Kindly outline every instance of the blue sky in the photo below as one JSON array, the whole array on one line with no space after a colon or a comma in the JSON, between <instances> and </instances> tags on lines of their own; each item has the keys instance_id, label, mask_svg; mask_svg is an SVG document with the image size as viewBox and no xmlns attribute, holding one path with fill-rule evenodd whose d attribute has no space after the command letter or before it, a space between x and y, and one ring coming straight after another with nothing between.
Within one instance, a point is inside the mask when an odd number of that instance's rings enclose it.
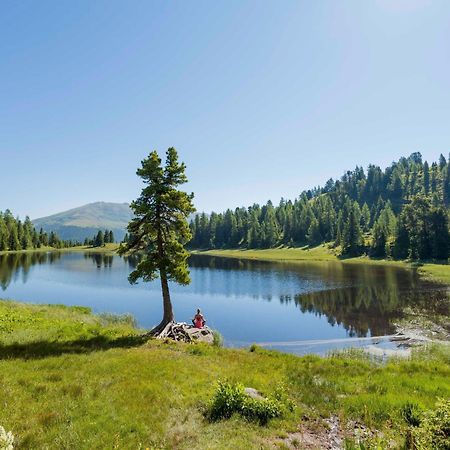
<instances>
[{"instance_id":1,"label":"blue sky","mask_svg":"<svg viewBox=\"0 0 450 450\"><path fill-rule=\"evenodd\" d=\"M405 155L418 150L430 161L450 152L450 2L418 0L339 1L195 0L128 1L28 1L2 0L0 10L0 211L9 208L16 214L34 218L98 200L123 202L133 200L141 189L135 171L141 159L154 148L162 152L174 145L188 166L189 190L195 191L197 209L208 211L297 196L302 190L324 182L357 165L367 166L371 162L384 166Z\"/></svg>"}]
</instances>

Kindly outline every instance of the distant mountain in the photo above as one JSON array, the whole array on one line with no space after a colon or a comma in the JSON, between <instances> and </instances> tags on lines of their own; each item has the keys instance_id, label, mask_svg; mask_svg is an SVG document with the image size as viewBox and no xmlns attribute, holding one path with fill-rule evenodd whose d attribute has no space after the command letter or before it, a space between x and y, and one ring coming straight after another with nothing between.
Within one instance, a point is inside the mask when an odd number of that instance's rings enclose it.
<instances>
[{"instance_id":1,"label":"distant mountain","mask_svg":"<svg viewBox=\"0 0 450 450\"><path fill-rule=\"evenodd\" d=\"M113 231L117 241L121 241L126 233L126 228L133 215L128 203L122 203L95 202L46 217L36 219L32 221L38 231L41 227L48 232L53 231L57 233L60 238L66 240L73 240L84 241L85 238L91 238L100 230L108 229Z\"/></svg>"}]
</instances>

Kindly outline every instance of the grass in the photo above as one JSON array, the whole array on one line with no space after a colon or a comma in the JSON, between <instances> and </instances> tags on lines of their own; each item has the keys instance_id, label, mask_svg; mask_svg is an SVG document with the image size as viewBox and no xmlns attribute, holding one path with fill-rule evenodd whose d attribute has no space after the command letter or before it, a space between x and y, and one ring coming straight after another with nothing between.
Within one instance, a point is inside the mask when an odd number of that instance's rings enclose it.
<instances>
[{"instance_id":1,"label":"grass","mask_svg":"<svg viewBox=\"0 0 450 450\"><path fill-rule=\"evenodd\" d=\"M402 416L402 407L409 402L417 403L422 409L431 409L439 397L448 398L450 394L450 350L445 347L435 347L416 352L411 360L392 360L385 364L371 360L356 351L324 358L316 356L297 357L252 347L252 351L229 349L199 344L193 345L142 339L129 317L93 316L88 308L76 307L31 305L0 300L0 425L13 432L20 448L73 449L181 449L185 448L226 449L272 448L277 438L297 429L299 423L337 414L344 420L353 418L384 432L384 439L402 443L406 425ZM264 427L235 415L229 420L210 422L203 415L215 392L217 380L228 380L253 387L266 394L284 384L288 396L298 408L282 419L273 419Z\"/></svg>"},{"instance_id":2,"label":"grass","mask_svg":"<svg viewBox=\"0 0 450 450\"><path fill-rule=\"evenodd\" d=\"M450 285L450 265L438 264L431 263L427 263L419 266L418 270L421 275L426 278L444 283Z\"/></svg>"},{"instance_id":3,"label":"grass","mask_svg":"<svg viewBox=\"0 0 450 450\"><path fill-rule=\"evenodd\" d=\"M338 258L334 252L326 245L321 245L313 248L304 247L298 248L284 248L264 249L258 250L254 249L248 250L241 249L227 250L209 250L200 252L196 251L191 253L199 253L214 256L260 260L277 261L337 261Z\"/></svg>"},{"instance_id":4,"label":"grass","mask_svg":"<svg viewBox=\"0 0 450 450\"><path fill-rule=\"evenodd\" d=\"M81 246L72 247L64 250L69 251L70 251L98 253L106 253L115 254L119 248L119 244L115 243L108 243L101 247Z\"/></svg>"},{"instance_id":5,"label":"grass","mask_svg":"<svg viewBox=\"0 0 450 450\"><path fill-rule=\"evenodd\" d=\"M0 256L2 255L13 254L32 253L39 252L56 251L58 250L54 248L49 246L43 246L41 247L36 249L16 250L12 250L0 251Z\"/></svg>"},{"instance_id":6,"label":"grass","mask_svg":"<svg viewBox=\"0 0 450 450\"><path fill-rule=\"evenodd\" d=\"M85 246L84 245L72 247L58 249L53 247L42 247L34 249L21 250L17 251L0 251L0 255L11 254L31 253L48 252L83 252L102 253L115 254L119 247L119 244L115 243L108 243L101 247L97 247Z\"/></svg>"}]
</instances>

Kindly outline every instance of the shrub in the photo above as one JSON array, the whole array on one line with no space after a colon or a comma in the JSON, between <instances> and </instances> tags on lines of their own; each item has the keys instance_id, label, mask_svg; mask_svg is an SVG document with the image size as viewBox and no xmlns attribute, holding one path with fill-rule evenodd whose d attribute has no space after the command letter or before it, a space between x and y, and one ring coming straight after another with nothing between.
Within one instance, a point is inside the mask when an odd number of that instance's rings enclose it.
<instances>
[{"instance_id":1,"label":"shrub","mask_svg":"<svg viewBox=\"0 0 450 450\"><path fill-rule=\"evenodd\" d=\"M265 425L271 419L278 417L282 415L282 411L281 406L278 402L272 399L268 399L258 400L246 396L243 407L241 413L243 416L249 420L258 422L262 425Z\"/></svg>"},{"instance_id":2,"label":"shrub","mask_svg":"<svg viewBox=\"0 0 450 450\"><path fill-rule=\"evenodd\" d=\"M415 448L418 450L426 450L430 449L439 450L446 450L450 449L450 400L444 400L442 399L436 403L436 409L435 409L424 414L420 426L414 429L412 433L415 443Z\"/></svg>"},{"instance_id":3,"label":"shrub","mask_svg":"<svg viewBox=\"0 0 450 450\"><path fill-rule=\"evenodd\" d=\"M418 427L420 425L422 412L420 407L417 403L407 402L402 407L400 411L403 418L407 424L414 427Z\"/></svg>"},{"instance_id":4,"label":"shrub","mask_svg":"<svg viewBox=\"0 0 450 450\"><path fill-rule=\"evenodd\" d=\"M273 399L279 403L286 412L292 412L295 410L296 406L294 402L289 398L286 392L286 390L283 384L279 384L276 388L272 396Z\"/></svg>"},{"instance_id":5,"label":"shrub","mask_svg":"<svg viewBox=\"0 0 450 450\"><path fill-rule=\"evenodd\" d=\"M293 404L289 401L281 401L275 397L271 398L257 399L250 397L245 393L243 384L237 383L231 383L219 381L215 394L209 406L208 414L210 420L214 421L229 418L234 414L238 414L251 421L255 421L264 426L270 419L282 416L285 410L293 410ZM277 394L280 399L282 394L279 391Z\"/></svg>"},{"instance_id":6,"label":"shrub","mask_svg":"<svg viewBox=\"0 0 450 450\"><path fill-rule=\"evenodd\" d=\"M223 345L223 338L221 334L217 330L213 330L213 346L218 347L222 347Z\"/></svg>"},{"instance_id":7,"label":"shrub","mask_svg":"<svg viewBox=\"0 0 450 450\"><path fill-rule=\"evenodd\" d=\"M244 386L239 383L233 384L225 382L219 381L217 387L215 394L210 405L209 412L210 419L214 421L217 420L230 418L236 412L240 413L243 407L246 395L244 391Z\"/></svg>"},{"instance_id":8,"label":"shrub","mask_svg":"<svg viewBox=\"0 0 450 450\"><path fill-rule=\"evenodd\" d=\"M0 427L0 450L13 450L14 444L14 437L12 433L10 432L6 432L6 431L1 425Z\"/></svg>"}]
</instances>

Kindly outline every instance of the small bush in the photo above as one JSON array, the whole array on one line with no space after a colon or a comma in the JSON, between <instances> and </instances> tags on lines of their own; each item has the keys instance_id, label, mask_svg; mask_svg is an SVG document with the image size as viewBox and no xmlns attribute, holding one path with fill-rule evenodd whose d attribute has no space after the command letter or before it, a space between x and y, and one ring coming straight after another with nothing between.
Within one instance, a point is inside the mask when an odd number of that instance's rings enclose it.
<instances>
[{"instance_id":1,"label":"small bush","mask_svg":"<svg viewBox=\"0 0 450 450\"><path fill-rule=\"evenodd\" d=\"M286 390L283 384L279 384L276 388L273 394L272 398L279 403L286 412L292 412L295 410L296 406L294 402L289 398L286 392Z\"/></svg>"},{"instance_id":2,"label":"small bush","mask_svg":"<svg viewBox=\"0 0 450 450\"><path fill-rule=\"evenodd\" d=\"M270 419L282 416L284 410L292 408L290 403L288 407L281 401L275 398L256 399L250 397L245 393L243 384L237 383L231 383L219 381L215 394L210 404L208 414L210 420L215 421L229 418L234 414L238 414L251 421L255 421L264 426Z\"/></svg>"},{"instance_id":3,"label":"small bush","mask_svg":"<svg viewBox=\"0 0 450 450\"><path fill-rule=\"evenodd\" d=\"M222 347L223 345L223 338L221 334L217 330L213 330L213 346L218 347Z\"/></svg>"},{"instance_id":4,"label":"small bush","mask_svg":"<svg viewBox=\"0 0 450 450\"><path fill-rule=\"evenodd\" d=\"M249 351L252 352L256 352L258 348L259 347L255 344L253 344L249 347Z\"/></svg>"},{"instance_id":5,"label":"small bush","mask_svg":"<svg viewBox=\"0 0 450 450\"><path fill-rule=\"evenodd\" d=\"M244 391L244 386L238 383L234 384L219 381L216 391L209 408L209 418L214 421L222 419L228 419L236 412L240 413L243 407L246 395Z\"/></svg>"},{"instance_id":6,"label":"small bush","mask_svg":"<svg viewBox=\"0 0 450 450\"><path fill-rule=\"evenodd\" d=\"M424 413L420 426L413 430L413 435L415 447L418 450L426 450L430 449L439 450L446 450L450 449L450 400L443 400L443 399L437 402L435 410Z\"/></svg>"},{"instance_id":7,"label":"small bush","mask_svg":"<svg viewBox=\"0 0 450 450\"><path fill-rule=\"evenodd\" d=\"M257 400L246 396L246 398L242 410L241 414L249 420L258 422L262 425L265 425L271 419L278 417L282 415L282 409L280 404L276 401L272 399Z\"/></svg>"},{"instance_id":8,"label":"small bush","mask_svg":"<svg viewBox=\"0 0 450 450\"><path fill-rule=\"evenodd\" d=\"M408 402L403 405L401 409L401 415L407 424L413 427L417 427L420 425L422 412L420 406L416 403Z\"/></svg>"},{"instance_id":9,"label":"small bush","mask_svg":"<svg viewBox=\"0 0 450 450\"><path fill-rule=\"evenodd\" d=\"M6 432L6 431L1 425L0 427L0 450L13 450L14 446L14 437L12 433L10 432Z\"/></svg>"}]
</instances>

